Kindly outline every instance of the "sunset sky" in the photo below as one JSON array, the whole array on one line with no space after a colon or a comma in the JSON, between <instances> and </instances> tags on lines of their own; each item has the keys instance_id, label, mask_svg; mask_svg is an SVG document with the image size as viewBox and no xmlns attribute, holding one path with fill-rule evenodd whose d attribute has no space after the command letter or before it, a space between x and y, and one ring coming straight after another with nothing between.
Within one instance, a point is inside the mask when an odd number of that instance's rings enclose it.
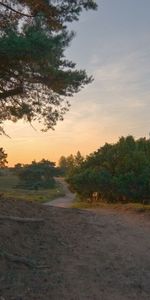
<instances>
[{"instance_id":1,"label":"sunset sky","mask_svg":"<svg viewBox=\"0 0 150 300\"><path fill-rule=\"evenodd\" d=\"M99 8L97 12L82 13L80 21L72 24L70 28L76 31L76 36L71 45L66 52L67 57L77 63L77 68L85 68L89 74L93 74L95 81L80 92L70 99L71 105L71 109L66 115L63 122L59 122L54 131L50 131L46 133L41 133L37 124L33 124L37 128L36 132L29 124L22 122L14 123L5 122L5 131L12 137L10 139L4 136L1 137L1 145L8 154L9 165L13 165L17 162L28 163L34 159L39 160L43 158L57 162L60 156L76 153L79 149L84 156L97 149L106 142L116 142L119 136L131 134L136 138L143 136L149 137L150 127L150 14L150 0L98 0Z\"/></svg>"}]
</instances>

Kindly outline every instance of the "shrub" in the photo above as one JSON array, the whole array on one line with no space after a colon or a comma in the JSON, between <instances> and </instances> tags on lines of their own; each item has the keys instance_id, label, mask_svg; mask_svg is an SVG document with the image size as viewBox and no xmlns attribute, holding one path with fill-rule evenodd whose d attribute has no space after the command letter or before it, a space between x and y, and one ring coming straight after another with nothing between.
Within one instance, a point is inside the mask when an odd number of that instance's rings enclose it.
<instances>
[{"instance_id":1,"label":"shrub","mask_svg":"<svg viewBox=\"0 0 150 300\"><path fill-rule=\"evenodd\" d=\"M96 192L100 200L104 199L111 202L117 201L128 202L143 202L146 198L146 203L150 202L150 141L143 138L136 140L131 136L125 137L121 137L117 143L113 144L106 144L95 152L87 157L81 166L75 170L72 175L69 176L68 181L72 189L78 193L81 198L93 198L93 194Z\"/></svg>"}]
</instances>

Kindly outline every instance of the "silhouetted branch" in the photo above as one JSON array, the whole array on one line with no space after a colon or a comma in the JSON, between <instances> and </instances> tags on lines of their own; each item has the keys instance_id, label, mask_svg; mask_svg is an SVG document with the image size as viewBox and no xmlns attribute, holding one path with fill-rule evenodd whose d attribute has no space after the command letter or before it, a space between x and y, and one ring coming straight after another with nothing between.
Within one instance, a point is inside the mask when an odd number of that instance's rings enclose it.
<instances>
[{"instance_id":1,"label":"silhouetted branch","mask_svg":"<svg viewBox=\"0 0 150 300\"><path fill-rule=\"evenodd\" d=\"M26 17L30 17L31 18L35 17L35 15L29 15L16 10L8 5L1 2L0 1L0 5L1 5L10 10L22 16Z\"/></svg>"}]
</instances>

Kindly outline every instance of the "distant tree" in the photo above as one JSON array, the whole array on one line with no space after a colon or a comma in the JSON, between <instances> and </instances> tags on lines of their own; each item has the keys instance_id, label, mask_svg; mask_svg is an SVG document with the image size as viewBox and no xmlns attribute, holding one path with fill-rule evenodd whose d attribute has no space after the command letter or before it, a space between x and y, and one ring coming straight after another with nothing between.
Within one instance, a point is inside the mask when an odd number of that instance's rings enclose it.
<instances>
[{"instance_id":1,"label":"distant tree","mask_svg":"<svg viewBox=\"0 0 150 300\"><path fill-rule=\"evenodd\" d=\"M68 101L64 101L65 96L69 97L80 90L85 85L91 82L92 78L88 76L84 70L76 70L75 65L72 61L68 61L65 57L64 52L69 45L74 36L73 32L69 33L67 30L67 22L71 22L78 19L82 10L94 9L98 8L94 0L83 0L79 1L61 0L55 1L35 0L31 1L27 0L2 0L0 3L0 63L0 122L7 120L17 121L22 118L30 122L36 120L40 121L44 126L44 131L54 127L58 120L62 120L64 114L69 107Z\"/></svg>"},{"instance_id":2,"label":"distant tree","mask_svg":"<svg viewBox=\"0 0 150 300\"><path fill-rule=\"evenodd\" d=\"M80 167L82 165L84 161L84 157L81 155L80 151L77 151L77 153L74 157L74 163L75 167Z\"/></svg>"},{"instance_id":3,"label":"distant tree","mask_svg":"<svg viewBox=\"0 0 150 300\"><path fill-rule=\"evenodd\" d=\"M65 175L65 176L72 172L72 171L74 167L74 157L71 153L71 155L67 156L69 157L61 156L59 160L59 164L60 172L63 174L61 175Z\"/></svg>"},{"instance_id":4,"label":"distant tree","mask_svg":"<svg viewBox=\"0 0 150 300\"><path fill-rule=\"evenodd\" d=\"M20 171L23 166L23 164L19 163L18 163L14 165L13 172L16 174L20 173Z\"/></svg>"},{"instance_id":5,"label":"distant tree","mask_svg":"<svg viewBox=\"0 0 150 300\"><path fill-rule=\"evenodd\" d=\"M68 169L67 160L65 156L61 156L59 160L59 163L58 163L60 171L60 174L65 175L66 174Z\"/></svg>"},{"instance_id":6,"label":"distant tree","mask_svg":"<svg viewBox=\"0 0 150 300\"><path fill-rule=\"evenodd\" d=\"M74 170L82 165L83 161L84 161L84 157L81 154L79 150L76 155L70 154L69 156L65 157L66 156L61 156L59 162L59 167L63 175L67 176L71 176L69 175L73 174Z\"/></svg>"},{"instance_id":7,"label":"distant tree","mask_svg":"<svg viewBox=\"0 0 150 300\"><path fill-rule=\"evenodd\" d=\"M22 165L24 164L18 163L14 165L14 168L18 168L18 169L24 166Z\"/></svg>"},{"instance_id":8,"label":"distant tree","mask_svg":"<svg viewBox=\"0 0 150 300\"><path fill-rule=\"evenodd\" d=\"M67 160L67 175L69 174L73 174L72 173L75 167L75 160L73 155L71 154L66 158Z\"/></svg>"},{"instance_id":9,"label":"distant tree","mask_svg":"<svg viewBox=\"0 0 150 300\"><path fill-rule=\"evenodd\" d=\"M1 149L0 147L0 168L4 168L8 162L7 161L7 155L2 147Z\"/></svg>"},{"instance_id":10,"label":"distant tree","mask_svg":"<svg viewBox=\"0 0 150 300\"><path fill-rule=\"evenodd\" d=\"M19 180L20 178L20 183L18 187L21 187L19 186L29 189L40 189L44 188L44 189L48 188L52 188L55 186L55 182L54 177L55 176L57 172L56 173L55 163L47 160L45 160L44 159L39 162L33 161L32 164L28 165L25 165L25 166L21 168L20 172L18 172Z\"/></svg>"}]
</instances>

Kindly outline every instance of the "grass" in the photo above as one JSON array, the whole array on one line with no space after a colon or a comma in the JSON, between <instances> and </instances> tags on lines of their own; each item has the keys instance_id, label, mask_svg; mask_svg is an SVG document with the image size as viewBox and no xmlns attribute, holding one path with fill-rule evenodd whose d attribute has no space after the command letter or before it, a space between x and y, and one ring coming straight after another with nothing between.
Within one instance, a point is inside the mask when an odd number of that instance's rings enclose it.
<instances>
[{"instance_id":1,"label":"grass","mask_svg":"<svg viewBox=\"0 0 150 300\"><path fill-rule=\"evenodd\" d=\"M17 185L19 181L17 177L17 176L10 174L11 175L0 176L0 193L2 193L3 194L5 198L12 198L17 200L21 200L36 201L42 203L53 200L54 199L58 197L61 197L65 195L62 186L57 184L55 188L51 189L32 190L22 189L15 188Z\"/></svg>"},{"instance_id":2,"label":"grass","mask_svg":"<svg viewBox=\"0 0 150 300\"><path fill-rule=\"evenodd\" d=\"M73 203L72 208L85 209L101 208L104 209L113 209L118 210L129 211L133 212L142 213L147 212L145 213L150 213L150 205L147 205L139 203L128 203L122 204L124 203L116 203L98 202L94 202L90 203L85 200L82 201L78 198L75 199L77 200Z\"/></svg>"}]
</instances>

